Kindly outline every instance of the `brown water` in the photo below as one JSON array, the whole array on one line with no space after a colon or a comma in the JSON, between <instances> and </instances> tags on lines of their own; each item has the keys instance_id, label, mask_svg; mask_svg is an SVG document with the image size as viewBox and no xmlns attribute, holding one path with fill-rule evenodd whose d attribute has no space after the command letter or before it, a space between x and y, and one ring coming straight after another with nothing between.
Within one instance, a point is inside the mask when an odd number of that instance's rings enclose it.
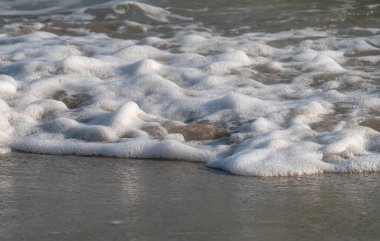
<instances>
[{"instance_id":1,"label":"brown water","mask_svg":"<svg viewBox=\"0 0 380 241\"><path fill-rule=\"evenodd\" d=\"M379 174L361 175L342 174L311 176L299 178L250 178L235 176L205 168L203 164L187 162L113 159L64 156L51 156L16 154L0 157L0 236L2 241L26 240L30 241L55 240L111 240L115 241L122 240L219 240L301 240L379 240L380 234L380 190Z\"/></svg>"}]
</instances>

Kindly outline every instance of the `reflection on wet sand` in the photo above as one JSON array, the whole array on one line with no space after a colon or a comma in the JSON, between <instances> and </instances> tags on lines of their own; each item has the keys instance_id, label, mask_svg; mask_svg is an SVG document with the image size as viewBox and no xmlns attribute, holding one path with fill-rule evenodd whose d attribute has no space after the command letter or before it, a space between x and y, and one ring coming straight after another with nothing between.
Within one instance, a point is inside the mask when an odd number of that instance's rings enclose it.
<instances>
[{"instance_id":1,"label":"reflection on wet sand","mask_svg":"<svg viewBox=\"0 0 380 241\"><path fill-rule=\"evenodd\" d=\"M161 240L360 240L376 240L380 234L378 227L380 220L380 212L378 208L379 190L378 174L364 175L323 175L298 178L248 178L235 176L205 168L203 164L172 161L126 160L103 158L64 157L17 154L8 155L0 158L0 188L2 195L1 201L0 232L4 240Z\"/></svg>"}]
</instances>

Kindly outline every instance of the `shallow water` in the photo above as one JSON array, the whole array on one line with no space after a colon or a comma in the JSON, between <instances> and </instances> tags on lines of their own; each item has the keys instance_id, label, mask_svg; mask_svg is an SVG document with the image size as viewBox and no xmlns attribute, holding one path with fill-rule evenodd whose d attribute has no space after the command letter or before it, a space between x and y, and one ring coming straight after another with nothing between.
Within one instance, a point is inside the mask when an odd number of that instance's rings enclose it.
<instances>
[{"instance_id":1,"label":"shallow water","mask_svg":"<svg viewBox=\"0 0 380 241\"><path fill-rule=\"evenodd\" d=\"M83 155L138 158L173 159L205 162L207 166L240 175L259 176L292 176L323 173L359 172L364 173L380 171L380 87L380 6L377 1L228 1L224 0L202 1L106 1L28 1L0 1L0 152L22 151L35 153Z\"/></svg>"},{"instance_id":2,"label":"shallow water","mask_svg":"<svg viewBox=\"0 0 380 241\"><path fill-rule=\"evenodd\" d=\"M19 154L13 154L0 157L0 234L3 241L32 240L145 240L288 240L378 240L380 233L378 226L380 222L379 195L380 182L378 174L362 175L340 174L328 174L296 178L249 178L230 175L209 169L198 163L174 161L130 160L120 159L47 156Z\"/></svg>"}]
</instances>

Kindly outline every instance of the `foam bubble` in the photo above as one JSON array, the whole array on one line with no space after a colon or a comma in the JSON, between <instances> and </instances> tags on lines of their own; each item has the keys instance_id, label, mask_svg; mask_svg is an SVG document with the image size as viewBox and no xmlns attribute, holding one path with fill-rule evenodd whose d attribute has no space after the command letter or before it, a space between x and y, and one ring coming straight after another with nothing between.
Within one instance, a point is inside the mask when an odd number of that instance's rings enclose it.
<instances>
[{"instance_id":1,"label":"foam bubble","mask_svg":"<svg viewBox=\"0 0 380 241\"><path fill-rule=\"evenodd\" d=\"M0 75L0 97L5 98L6 98L16 93L17 89L17 84L15 80L12 77L4 75Z\"/></svg>"},{"instance_id":2,"label":"foam bubble","mask_svg":"<svg viewBox=\"0 0 380 241\"><path fill-rule=\"evenodd\" d=\"M165 9L138 2L110 1L75 10L86 19L92 19L101 27L109 30L109 35L91 32L95 29L91 21L83 25L88 28L78 36L73 36L44 32L51 27L43 23L30 28L24 34L21 27L11 23L3 28L6 33L0 35L0 129L0 154L13 150L39 153L111 156L116 157L176 159L207 162L208 166L241 175L272 176L304 175L328 172L362 172L379 171L379 143L380 137L378 121L380 102L378 87L379 71L377 67L380 42L379 31L372 29L364 35L343 36L333 31L305 29L266 33L249 33L233 36L223 36L189 19L178 16ZM179 30L169 34L156 34L137 40L110 37L122 31L139 31L148 33L160 27ZM114 23L115 31L108 29L110 21ZM105 23L99 23L102 15ZM183 19L191 23L184 24Z\"/></svg>"},{"instance_id":3,"label":"foam bubble","mask_svg":"<svg viewBox=\"0 0 380 241\"><path fill-rule=\"evenodd\" d=\"M64 140L65 139L57 140L59 136L46 136L46 135L39 138L33 137L26 138L13 143L11 146L13 149L37 153L46 154L84 155L95 156L102 156L130 158L156 158L171 159L206 162L214 158L215 154L210 150L204 148L200 149L193 147L187 145L175 140L165 140L161 141L153 140L137 140L125 141L114 143L88 143L72 139Z\"/></svg>"}]
</instances>

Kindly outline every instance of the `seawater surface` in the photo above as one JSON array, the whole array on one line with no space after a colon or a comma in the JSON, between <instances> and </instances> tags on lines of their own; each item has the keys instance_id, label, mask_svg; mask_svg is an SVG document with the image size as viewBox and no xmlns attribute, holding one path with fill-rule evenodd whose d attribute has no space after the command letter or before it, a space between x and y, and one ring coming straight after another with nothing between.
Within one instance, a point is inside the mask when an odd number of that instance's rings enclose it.
<instances>
[{"instance_id":1,"label":"seawater surface","mask_svg":"<svg viewBox=\"0 0 380 241\"><path fill-rule=\"evenodd\" d=\"M0 1L0 153L18 151L47 154L65 154L139 158L174 159L205 162L207 166L225 170L238 175L281 176L343 172L375 172L380 170L380 4L376 1L224 1L117 1L29 1Z\"/></svg>"},{"instance_id":2,"label":"seawater surface","mask_svg":"<svg viewBox=\"0 0 380 241\"><path fill-rule=\"evenodd\" d=\"M275 241L317 241L356 240L377 241L380 235L379 182L379 174L362 175L350 174L326 174L314 176L278 178L250 178L232 175L217 171L207 171L202 163L173 161L139 160L66 156L63 160L61 156L38 155L14 153L0 157L0 236L2 241L79 240L83 241L126 240L156 241L199 240L232 241L240 240Z\"/></svg>"}]
</instances>

